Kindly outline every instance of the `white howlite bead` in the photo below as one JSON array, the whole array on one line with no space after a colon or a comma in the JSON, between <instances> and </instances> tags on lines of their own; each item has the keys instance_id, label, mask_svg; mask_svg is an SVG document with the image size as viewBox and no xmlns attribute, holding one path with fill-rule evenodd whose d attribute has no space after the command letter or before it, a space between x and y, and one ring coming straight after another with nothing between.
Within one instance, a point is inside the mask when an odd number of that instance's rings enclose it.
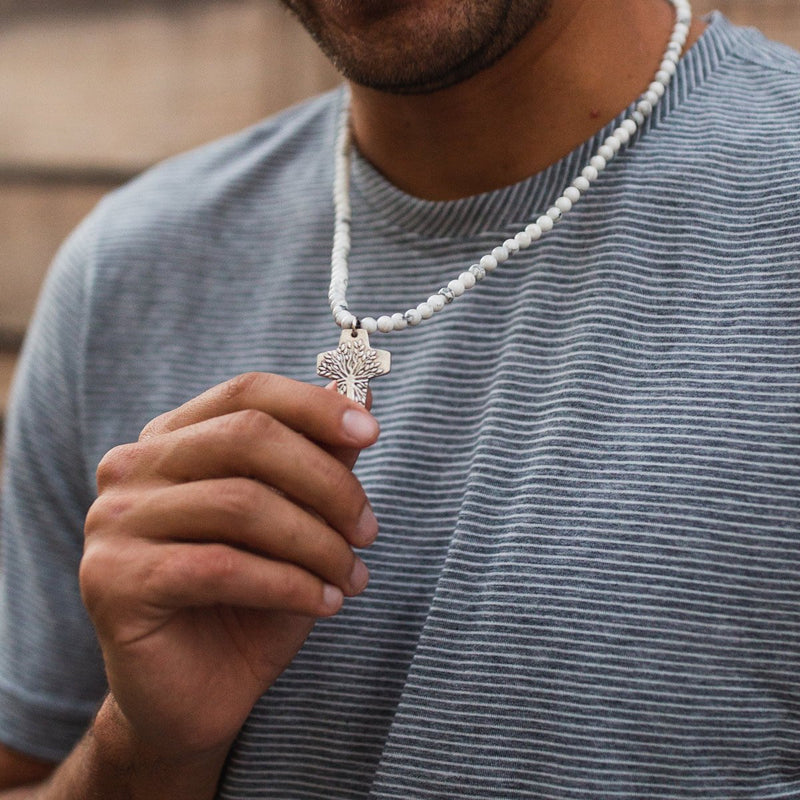
<instances>
[{"instance_id":1,"label":"white howlite bead","mask_svg":"<svg viewBox=\"0 0 800 800\"><path fill-rule=\"evenodd\" d=\"M590 187L590 182L585 176L581 175L574 180L572 185L581 193L584 193L588 191Z\"/></svg>"},{"instance_id":2,"label":"white howlite bead","mask_svg":"<svg viewBox=\"0 0 800 800\"><path fill-rule=\"evenodd\" d=\"M598 154L590 159L590 165L596 169L598 173L603 171L607 165L607 160L602 156Z\"/></svg>"},{"instance_id":3,"label":"white howlite bead","mask_svg":"<svg viewBox=\"0 0 800 800\"><path fill-rule=\"evenodd\" d=\"M479 264L474 264L470 266L469 271L476 279L476 281L482 281L486 276L486 270Z\"/></svg>"},{"instance_id":4,"label":"white howlite bead","mask_svg":"<svg viewBox=\"0 0 800 800\"><path fill-rule=\"evenodd\" d=\"M435 312L439 312L445 307L446 303L444 297L438 294L435 294L428 298L427 303Z\"/></svg>"},{"instance_id":5,"label":"white howlite bead","mask_svg":"<svg viewBox=\"0 0 800 800\"><path fill-rule=\"evenodd\" d=\"M631 119L626 119L621 123L621 127L624 129L632 136L635 134L638 128L637 124Z\"/></svg>"},{"instance_id":6,"label":"white howlite bead","mask_svg":"<svg viewBox=\"0 0 800 800\"><path fill-rule=\"evenodd\" d=\"M408 324L404 317L402 313L397 312L392 315L393 329L397 331L402 330L406 328Z\"/></svg>"},{"instance_id":7,"label":"white howlite bead","mask_svg":"<svg viewBox=\"0 0 800 800\"><path fill-rule=\"evenodd\" d=\"M468 290L474 287L476 283L476 278L474 274L468 271L464 271L459 275L458 280L464 287Z\"/></svg>"},{"instance_id":8,"label":"white howlite bead","mask_svg":"<svg viewBox=\"0 0 800 800\"><path fill-rule=\"evenodd\" d=\"M608 147L616 154L621 148L623 143L622 139L618 136L616 130L613 134L606 138L604 145Z\"/></svg>"},{"instance_id":9,"label":"white howlite bead","mask_svg":"<svg viewBox=\"0 0 800 800\"><path fill-rule=\"evenodd\" d=\"M515 236L515 238L510 238L504 241L503 246L509 253L511 255L512 255L518 252L520 248L519 242L517 241Z\"/></svg>"},{"instance_id":10,"label":"white howlite bead","mask_svg":"<svg viewBox=\"0 0 800 800\"><path fill-rule=\"evenodd\" d=\"M581 174L584 178L590 182L594 181L599 177L599 172L597 168L591 164L589 164L583 169Z\"/></svg>"},{"instance_id":11,"label":"white howlite bead","mask_svg":"<svg viewBox=\"0 0 800 800\"><path fill-rule=\"evenodd\" d=\"M568 187L564 191L564 197L571 201L572 204L577 203L581 196L581 191L574 184Z\"/></svg>"},{"instance_id":12,"label":"white howlite bead","mask_svg":"<svg viewBox=\"0 0 800 800\"><path fill-rule=\"evenodd\" d=\"M632 112L631 117L631 121L639 127L643 125L645 121L645 115L637 109Z\"/></svg>"},{"instance_id":13,"label":"white howlite bead","mask_svg":"<svg viewBox=\"0 0 800 800\"><path fill-rule=\"evenodd\" d=\"M361 327L369 334L375 333L378 329L378 324L376 319L372 317L366 317L361 320Z\"/></svg>"},{"instance_id":14,"label":"white howlite bead","mask_svg":"<svg viewBox=\"0 0 800 800\"><path fill-rule=\"evenodd\" d=\"M337 323L343 328L351 328L356 319L352 313L345 311L341 315Z\"/></svg>"},{"instance_id":15,"label":"white howlite bead","mask_svg":"<svg viewBox=\"0 0 800 800\"><path fill-rule=\"evenodd\" d=\"M571 200L567 197L565 191L565 194L558 198L555 202L555 204L559 210L563 213L568 213L572 208L573 204Z\"/></svg>"},{"instance_id":16,"label":"white howlite bead","mask_svg":"<svg viewBox=\"0 0 800 800\"><path fill-rule=\"evenodd\" d=\"M525 231L531 238L532 241L535 241L541 238L543 232L540 226L536 223L531 223L526 226Z\"/></svg>"},{"instance_id":17,"label":"white howlite bead","mask_svg":"<svg viewBox=\"0 0 800 800\"><path fill-rule=\"evenodd\" d=\"M555 223L560 221L563 216L563 212L555 205L548 209L547 216Z\"/></svg>"},{"instance_id":18,"label":"white howlite bead","mask_svg":"<svg viewBox=\"0 0 800 800\"><path fill-rule=\"evenodd\" d=\"M657 94L651 90L647 90L643 95L643 99L651 104L651 106L655 106L658 102L659 98Z\"/></svg>"},{"instance_id":19,"label":"white howlite bead","mask_svg":"<svg viewBox=\"0 0 800 800\"><path fill-rule=\"evenodd\" d=\"M543 215L538 218L536 223L539 227L543 233L549 232L553 229L554 225L554 221L548 215Z\"/></svg>"},{"instance_id":20,"label":"white howlite bead","mask_svg":"<svg viewBox=\"0 0 800 800\"><path fill-rule=\"evenodd\" d=\"M420 314L423 319L429 319L434 313L433 307L426 302L422 302L417 306L417 310Z\"/></svg>"},{"instance_id":21,"label":"white howlite bead","mask_svg":"<svg viewBox=\"0 0 800 800\"><path fill-rule=\"evenodd\" d=\"M656 93L659 97L663 97L666 90L664 83L667 81L664 81L658 77L661 71L656 75L656 79L650 84L649 89Z\"/></svg>"},{"instance_id":22,"label":"white howlite bead","mask_svg":"<svg viewBox=\"0 0 800 800\"><path fill-rule=\"evenodd\" d=\"M491 255L495 258L498 263L503 263L508 260L509 256L509 252L506 248L502 246L498 246L493 249Z\"/></svg>"},{"instance_id":23,"label":"white howlite bead","mask_svg":"<svg viewBox=\"0 0 800 800\"><path fill-rule=\"evenodd\" d=\"M526 231L520 231L515 235L515 239L517 242L520 249L527 249L531 244L532 240L530 234Z\"/></svg>"},{"instance_id":24,"label":"white howlite bead","mask_svg":"<svg viewBox=\"0 0 800 800\"><path fill-rule=\"evenodd\" d=\"M626 129L622 127L620 127L614 130L614 137L620 144L620 146L628 144L630 139L630 135Z\"/></svg>"},{"instance_id":25,"label":"white howlite bead","mask_svg":"<svg viewBox=\"0 0 800 800\"><path fill-rule=\"evenodd\" d=\"M497 268L498 264L497 260L491 255L484 255L480 260L480 265L487 273L492 271Z\"/></svg>"},{"instance_id":26,"label":"white howlite bead","mask_svg":"<svg viewBox=\"0 0 800 800\"><path fill-rule=\"evenodd\" d=\"M459 297L464 294L466 288L462 282L458 279L453 279L448 283L448 287L455 297Z\"/></svg>"},{"instance_id":27,"label":"white howlite bead","mask_svg":"<svg viewBox=\"0 0 800 800\"><path fill-rule=\"evenodd\" d=\"M637 104L637 110L646 117L650 116L652 114L653 108L652 104L648 100L644 99Z\"/></svg>"},{"instance_id":28,"label":"white howlite bead","mask_svg":"<svg viewBox=\"0 0 800 800\"><path fill-rule=\"evenodd\" d=\"M391 317L387 315L383 315L378 317L377 322L377 327L380 332L386 333L391 332L394 328L394 323Z\"/></svg>"},{"instance_id":29,"label":"white howlite bead","mask_svg":"<svg viewBox=\"0 0 800 800\"><path fill-rule=\"evenodd\" d=\"M608 145L604 144L599 147L597 153L598 156L603 158L606 162L612 160L616 152Z\"/></svg>"},{"instance_id":30,"label":"white howlite bead","mask_svg":"<svg viewBox=\"0 0 800 800\"><path fill-rule=\"evenodd\" d=\"M405 312L404 316L409 326L414 326L419 325L422 320L421 314L415 309L410 309Z\"/></svg>"}]
</instances>

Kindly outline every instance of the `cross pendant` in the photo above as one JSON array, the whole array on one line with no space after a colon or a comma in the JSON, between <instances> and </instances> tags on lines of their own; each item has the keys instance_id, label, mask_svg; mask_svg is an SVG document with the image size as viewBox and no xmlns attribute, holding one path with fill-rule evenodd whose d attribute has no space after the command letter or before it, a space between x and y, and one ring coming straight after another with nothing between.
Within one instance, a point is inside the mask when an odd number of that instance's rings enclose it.
<instances>
[{"instance_id":1,"label":"cross pendant","mask_svg":"<svg viewBox=\"0 0 800 800\"><path fill-rule=\"evenodd\" d=\"M335 380L337 385L337 391L362 405L366 404L367 395L370 379L386 374L390 371L390 363L391 357L388 351L370 348L367 332L361 328L353 330L349 329L342 331L338 348L318 355L317 362L317 375Z\"/></svg>"}]
</instances>

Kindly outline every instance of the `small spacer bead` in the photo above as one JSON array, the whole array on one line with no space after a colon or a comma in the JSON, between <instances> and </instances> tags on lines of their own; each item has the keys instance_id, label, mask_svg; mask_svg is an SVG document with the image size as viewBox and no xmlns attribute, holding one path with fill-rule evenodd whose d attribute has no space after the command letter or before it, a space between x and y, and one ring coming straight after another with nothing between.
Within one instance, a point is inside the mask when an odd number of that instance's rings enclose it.
<instances>
[{"instance_id":1,"label":"small spacer bead","mask_svg":"<svg viewBox=\"0 0 800 800\"><path fill-rule=\"evenodd\" d=\"M528 248L531 244L532 240L530 234L526 231L519 231L515 236L515 241L517 242L520 249L524 249Z\"/></svg>"},{"instance_id":2,"label":"small spacer bead","mask_svg":"<svg viewBox=\"0 0 800 800\"><path fill-rule=\"evenodd\" d=\"M574 205L580 199L581 195L581 191L573 184L565 189L563 195L568 200Z\"/></svg>"},{"instance_id":3,"label":"small spacer bead","mask_svg":"<svg viewBox=\"0 0 800 800\"><path fill-rule=\"evenodd\" d=\"M520 248L519 242L514 238L510 238L504 241L503 246L509 253L511 255L512 255L518 252Z\"/></svg>"},{"instance_id":4,"label":"small spacer bead","mask_svg":"<svg viewBox=\"0 0 800 800\"><path fill-rule=\"evenodd\" d=\"M452 279L448 284L448 288L452 291L454 296L459 297L464 294L465 290L465 286L457 279Z\"/></svg>"},{"instance_id":5,"label":"small spacer bead","mask_svg":"<svg viewBox=\"0 0 800 800\"><path fill-rule=\"evenodd\" d=\"M582 194L589 190L590 186L590 181L582 175L578 177L573 181L572 185L576 190Z\"/></svg>"},{"instance_id":6,"label":"small spacer bead","mask_svg":"<svg viewBox=\"0 0 800 800\"><path fill-rule=\"evenodd\" d=\"M432 306L426 302L423 302L418 305L416 309L420 314L423 319L428 319L434 314L434 310Z\"/></svg>"},{"instance_id":7,"label":"small spacer bead","mask_svg":"<svg viewBox=\"0 0 800 800\"><path fill-rule=\"evenodd\" d=\"M380 332L386 333L391 332L394 328L394 323L391 317L387 315L383 315L377 318L377 327Z\"/></svg>"},{"instance_id":8,"label":"small spacer bead","mask_svg":"<svg viewBox=\"0 0 800 800\"><path fill-rule=\"evenodd\" d=\"M406 328L408 324L404 317L402 313L397 312L392 315L393 329L397 331L402 330Z\"/></svg>"},{"instance_id":9,"label":"small spacer bead","mask_svg":"<svg viewBox=\"0 0 800 800\"><path fill-rule=\"evenodd\" d=\"M509 252L506 248L502 246L498 246L493 249L491 254L495 259L499 263L503 263L508 260L509 256Z\"/></svg>"},{"instance_id":10,"label":"small spacer bead","mask_svg":"<svg viewBox=\"0 0 800 800\"><path fill-rule=\"evenodd\" d=\"M414 326L419 325L422 320L422 316L417 309L410 309L405 312L404 317L406 321L409 326Z\"/></svg>"},{"instance_id":11,"label":"small spacer bead","mask_svg":"<svg viewBox=\"0 0 800 800\"><path fill-rule=\"evenodd\" d=\"M468 290L474 287L476 283L476 278L474 274L469 271L464 271L459 275L458 280L465 288L467 290Z\"/></svg>"},{"instance_id":12,"label":"small spacer bead","mask_svg":"<svg viewBox=\"0 0 800 800\"><path fill-rule=\"evenodd\" d=\"M479 264L474 264L469 267L469 272L473 274L477 282L483 280L486 276L486 270Z\"/></svg>"},{"instance_id":13,"label":"small spacer bead","mask_svg":"<svg viewBox=\"0 0 800 800\"><path fill-rule=\"evenodd\" d=\"M492 255L484 255L480 260L480 266L484 268L487 273L492 271L497 268L498 264L496 258Z\"/></svg>"},{"instance_id":14,"label":"small spacer bead","mask_svg":"<svg viewBox=\"0 0 800 800\"><path fill-rule=\"evenodd\" d=\"M428 298L427 303L435 312L439 312L444 308L446 304L445 300L443 296L439 294L435 294Z\"/></svg>"},{"instance_id":15,"label":"small spacer bead","mask_svg":"<svg viewBox=\"0 0 800 800\"><path fill-rule=\"evenodd\" d=\"M372 317L366 317L361 320L361 328L365 330L369 334L375 333L378 329L378 325L377 320Z\"/></svg>"},{"instance_id":16,"label":"small spacer bead","mask_svg":"<svg viewBox=\"0 0 800 800\"><path fill-rule=\"evenodd\" d=\"M543 233L548 232L552 230L554 226L554 222L552 218L546 215L538 217L537 224Z\"/></svg>"},{"instance_id":17,"label":"small spacer bead","mask_svg":"<svg viewBox=\"0 0 800 800\"><path fill-rule=\"evenodd\" d=\"M538 223L531 223L526 226L525 231L530 237L533 242L541 238L543 231Z\"/></svg>"},{"instance_id":18,"label":"small spacer bead","mask_svg":"<svg viewBox=\"0 0 800 800\"><path fill-rule=\"evenodd\" d=\"M572 208L573 202L564 194L555 201L555 206L563 213L568 213Z\"/></svg>"}]
</instances>

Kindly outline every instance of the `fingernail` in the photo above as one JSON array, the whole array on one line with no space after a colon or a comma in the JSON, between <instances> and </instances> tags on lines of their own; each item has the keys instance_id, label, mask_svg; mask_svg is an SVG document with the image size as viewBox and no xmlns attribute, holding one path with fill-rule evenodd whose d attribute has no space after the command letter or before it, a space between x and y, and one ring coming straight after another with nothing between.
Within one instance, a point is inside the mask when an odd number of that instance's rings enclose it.
<instances>
[{"instance_id":1,"label":"fingernail","mask_svg":"<svg viewBox=\"0 0 800 800\"><path fill-rule=\"evenodd\" d=\"M343 602L344 598L343 592L338 587L329 584L325 584L323 592L323 603L330 613L334 613L339 610Z\"/></svg>"},{"instance_id":2,"label":"fingernail","mask_svg":"<svg viewBox=\"0 0 800 800\"><path fill-rule=\"evenodd\" d=\"M343 413L342 424L344 430L349 436L358 441L367 441L375 439L378 433L378 425L376 420L369 412L353 409L349 409Z\"/></svg>"},{"instance_id":3,"label":"fingernail","mask_svg":"<svg viewBox=\"0 0 800 800\"><path fill-rule=\"evenodd\" d=\"M372 543L377 536L379 527L377 519L368 501L364 507L354 532L354 543L360 546L366 546Z\"/></svg>"},{"instance_id":4,"label":"fingernail","mask_svg":"<svg viewBox=\"0 0 800 800\"><path fill-rule=\"evenodd\" d=\"M369 571L365 564L360 558L356 557L356 558L350 577L350 584L353 591L357 593L362 591L366 586L369 580Z\"/></svg>"}]
</instances>

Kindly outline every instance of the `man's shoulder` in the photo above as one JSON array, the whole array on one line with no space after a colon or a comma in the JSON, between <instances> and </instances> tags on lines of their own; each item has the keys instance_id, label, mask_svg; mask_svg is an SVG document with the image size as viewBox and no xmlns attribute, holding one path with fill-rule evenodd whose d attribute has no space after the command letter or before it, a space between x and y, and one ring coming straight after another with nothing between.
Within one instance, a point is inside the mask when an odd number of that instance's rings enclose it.
<instances>
[{"instance_id":1,"label":"man's shoulder","mask_svg":"<svg viewBox=\"0 0 800 800\"><path fill-rule=\"evenodd\" d=\"M336 119L341 101L341 92L336 90L303 102L236 133L172 157L152 167L105 198L98 210L104 219L103 226L106 230L118 228L130 231L140 225L147 225L166 215L173 224L178 224L185 217L190 218L208 213L220 214L228 206L247 202L248 196L301 191L304 185L319 179L319 173L330 168L328 154L332 150Z\"/></svg>"}]
</instances>

